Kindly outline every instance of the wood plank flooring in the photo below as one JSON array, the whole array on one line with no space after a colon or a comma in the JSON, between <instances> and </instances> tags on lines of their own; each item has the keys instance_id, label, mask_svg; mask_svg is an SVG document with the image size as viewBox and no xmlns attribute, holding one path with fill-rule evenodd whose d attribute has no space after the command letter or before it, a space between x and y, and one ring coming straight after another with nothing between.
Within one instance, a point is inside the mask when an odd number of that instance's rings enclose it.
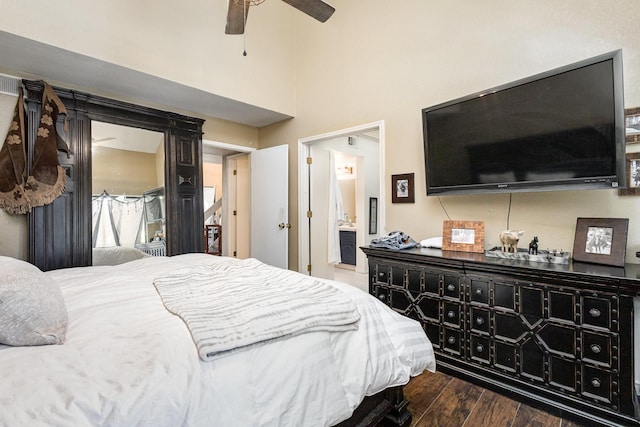
<instances>
[{"instance_id":1,"label":"wood plank flooring","mask_svg":"<svg viewBox=\"0 0 640 427\"><path fill-rule=\"evenodd\" d=\"M581 427L581 425L569 420L565 420L548 413L536 409L486 389L439 372L435 373L426 372L421 375L412 379L408 385L404 387L404 394L409 403L409 409L412 414L412 427L474 427L479 426L502 427Z\"/></svg>"}]
</instances>

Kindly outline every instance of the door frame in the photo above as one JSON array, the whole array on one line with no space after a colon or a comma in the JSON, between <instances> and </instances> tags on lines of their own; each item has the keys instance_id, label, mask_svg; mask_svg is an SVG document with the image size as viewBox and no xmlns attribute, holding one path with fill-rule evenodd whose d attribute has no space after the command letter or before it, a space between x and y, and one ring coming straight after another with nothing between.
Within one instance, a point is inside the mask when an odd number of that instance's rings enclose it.
<instances>
[{"instance_id":1,"label":"door frame","mask_svg":"<svg viewBox=\"0 0 640 427\"><path fill-rule=\"evenodd\" d=\"M235 152L234 154L229 154L223 155L222 170L223 181L222 184L222 191L223 197L226 197L226 202L223 200L222 209L222 215L227 227L232 223L234 217L230 215L231 210L229 208L232 197L236 191L235 181L232 178L232 172L228 166L230 161L235 157L247 155L256 150L255 147L244 146L216 141L203 139L203 144L212 147ZM223 237L223 255L227 256L230 252L230 239L227 237L234 235L223 229Z\"/></svg>"},{"instance_id":2,"label":"door frame","mask_svg":"<svg viewBox=\"0 0 640 427\"><path fill-rule=\"evenodd\" d=\"M307 214L309 202L309 185L310 181L308 165L306 160L309 155L310 147L314 143L337 138L352 136L356 134L374 130L378 130L379 152L379 192L378 215L378 234L384 234L386 225L385 214L385 187L384 183L385 163L385 127L384 120L377 121L330 132L298 139L297 149L298 153L298 223L299 227L298 240L298 272L308 273L307 268L309 261L309 236L310 232ZM357 224L361 235L367 229L363 221Z\"/></svg>"}]
</instances>

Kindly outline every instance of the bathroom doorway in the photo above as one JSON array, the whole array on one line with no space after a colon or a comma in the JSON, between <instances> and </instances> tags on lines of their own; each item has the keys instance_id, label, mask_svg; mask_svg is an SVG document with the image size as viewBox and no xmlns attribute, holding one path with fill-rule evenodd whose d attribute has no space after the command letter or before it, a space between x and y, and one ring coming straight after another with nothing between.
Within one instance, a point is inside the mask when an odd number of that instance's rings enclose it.
<instances>
[{"instance_id":1,"label":"bathroom doorway","mask_svg":"<svg viewBox=\"0 0 640 427\"><path fill-rule=\"evenodd\" d=\"M384 122L380 121L338 131L306 138L299 140L298 150L299 156L299 271L304 272L316 277L334 279L336 267L345 267L344 262L335 262L331 256L334 246L342 231L355 233L355 242L350 246L355 247L355 264L353 268L357 273L364 274L368 271L366 257L358 247L368 245L371 240L384 232L384 186L382 179L384 168ZM338 187L341 181L352 180L355 210L353 214L346 212L348 217L336 218L335 212L331 212L329 201L333 192L329 172L336 172L336 182ZM373 198L376 206L373 218L369 212ZM334 152L334 169L330 166L332 162L330 150ZM338 174L347 179L337 179ZM344 190L348 193L352 190Z\"/></svg>"}]
</instances>

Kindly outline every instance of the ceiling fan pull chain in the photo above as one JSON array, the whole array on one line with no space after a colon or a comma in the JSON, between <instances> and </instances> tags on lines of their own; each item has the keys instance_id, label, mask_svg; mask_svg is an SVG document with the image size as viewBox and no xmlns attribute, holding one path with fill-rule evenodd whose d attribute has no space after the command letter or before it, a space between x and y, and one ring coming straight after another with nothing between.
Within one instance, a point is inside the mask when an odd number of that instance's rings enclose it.
<instances>
[{"instance_id":1,"label":"ceiling fan pull chain","mask_svg":"<svg viewBox=\"0 0 640 427\"><path fill-rule=\"evenodd\" d=\"M243 56L247 57L246 46L246 23L247 15L246 11L247 5L247 0L243 0L243 21L244 19L243 26L244 30L243 31Z\"/></svg>"}]
</instances>

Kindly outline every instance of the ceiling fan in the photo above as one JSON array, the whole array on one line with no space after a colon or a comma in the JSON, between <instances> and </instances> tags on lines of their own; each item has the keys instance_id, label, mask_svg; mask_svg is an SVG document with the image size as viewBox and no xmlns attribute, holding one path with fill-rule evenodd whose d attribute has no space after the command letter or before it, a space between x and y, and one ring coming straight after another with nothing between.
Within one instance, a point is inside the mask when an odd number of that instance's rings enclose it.
<instances>
[{"instance_id":1,"label":"ceiling fan","mask_svg":"<svg viewBox=\"0 0 640 427\"><path fill-rule=\"evenodd\" d=\"M260 4L263 0L228 0L228 10L225 34L243 34L245 29L246 22L248 14L249 6ZM319 21L324 22L329 19L335 10L333 7L321 0L283 0L283 1Z\"/></svg>"}]
</instances>

